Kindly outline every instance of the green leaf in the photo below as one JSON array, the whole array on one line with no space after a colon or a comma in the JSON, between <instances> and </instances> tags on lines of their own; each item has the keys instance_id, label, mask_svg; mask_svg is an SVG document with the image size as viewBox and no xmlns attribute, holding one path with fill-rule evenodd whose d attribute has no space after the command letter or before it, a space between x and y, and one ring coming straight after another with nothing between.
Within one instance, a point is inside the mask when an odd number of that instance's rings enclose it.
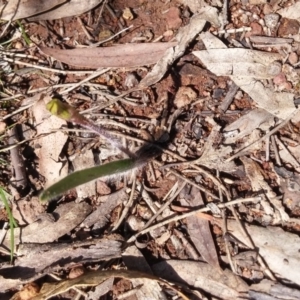
<instances>
[{"instance_id":1,"label":"green leaf","mask_svg":"<svg viewBox=\"0 0 300 300\"><path fill-rule=\"evenodd\" d=\"M17 224L15 220L12 215L7 198L10 196L4 189L0 187L0 198L3 202L8 215L10 227L10 232L11 236L10 243L11 251L10 253L11 263L13 262L14 246L14 228L17 227Z\"/></svg>"},{"instance_id":2,"label":"green leaf","mask_svg":"<svg viewBox=\"0 0 300 300\"><path fill-rule=\"evenodd\" d=\"M43 191L40 196L40 201L45 201L50 200L66 192L71 189L88 182L99 178L108 176L117 175L124 172L131 170L136 167L136 159L129 158L108 163L103 165L90 168L78 171L75 172L65 177L59 181Z\"/></svg>"}]
</instances>

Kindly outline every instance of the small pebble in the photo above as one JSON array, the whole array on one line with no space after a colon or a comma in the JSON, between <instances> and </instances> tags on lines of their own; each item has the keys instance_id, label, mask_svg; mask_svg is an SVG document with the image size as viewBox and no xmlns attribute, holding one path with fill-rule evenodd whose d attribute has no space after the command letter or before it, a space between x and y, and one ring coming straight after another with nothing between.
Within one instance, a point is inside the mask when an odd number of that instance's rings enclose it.
<instances>
[{"instance_id":1,"label":"small pebble","mask_svg":"<svg viewBox=\"0 0 300 300\"><path fill-rule=\"evenodd\" d=\"M213 90L213 95L211 96L215 99L220 99L222 98L224 94L224 90L219 88L217 88Z\"/></svg>"},{"instance_id":2,"label":"small pebble","mask_svg":"<svg viewBox=\"0 0 300 300\"><path fill-rule=\"evenodd\" d=\"M177 108L180 108L190 104L193 101L197 98L197 94L192 88L188 87L181 87L179 88L174 100L174 104L175 104Z\"/></svg>"},{"instance_id":3,"label":"small pebble","mask_svg":"<svg viewBox=\"0 0 300 300\"><path fill-rule=\"evenodd\" d=\"M182 22L182 20L180 17L180 12L179 8L175 7L171 7L166 13L165 15L167 24L167 28L170 29L177 29L181 26Z\"/></svg>"},{"instance_id":4,"label":"small pebble","mask_svg":"<svg viewBox=\"0 0 300 300\"><path fill-rule=\"evenodd\" d=\"M274 30L278 24L280 16L278 16L280 15L275 13L271 13L266 15L265 14L264 20L266 25L269 29Z\"/></svg>"},{"instance_id":5,"label":"small pebble","mask_svg":"<svg viewBox=\"0 0 300 300\"><path fill-rule=\"evenodd\" d=\"M231 104L230 106L230 110L233 111L237 110L236 109L236 105L235 104Z\"/></svg>"},{"instance_id":6,"label":"small pebble","mask_svg":"<svg viewBox=\"0 0 300 300\"><path fill-rule=\"evenodd\" d=\"M258 23L256 22L252 22L250 25L251 29L252 28L251 32L247 32L251 34L249 35L262 35L263 31L262 26Z\"/></svg>"},{"instance_id":7,"label":"small pebble","mask_svg":"<svg viewBox=\"0 0 300 300\"><path fill-rule=\"evenodd\" d=\"M295 52L291 52L289 55L288 60L291 65L292 63L292 65L297 63L298 61L298 56Z\"/></svg>"},{"instance_id":8,"label":"small pebble","mask_svg":"<svg viewBox=\"0 0 300 300\"><path fill-rule=\"evenodd\" d=\"M248 16L245 14L243 14L241 18L241 21L245 24L247 24L249 21Z\"/></svg>"},{"instance_id":9,"label":"small pebble","mask_svg":"<svg viewBox=\"0 0 300 300\"><path fill-rule=\"evenodd\" d=\"M98 194L103 195L107 195L111 194L111 190L109 186L104 182L100 180L97 180L96 185L96 189Z\"/></svg>"},{"instance_id":10,"label":"small pebble","mask_svg":"<svg viewBox=\"0 0 300 300\"><path fill-rule=\"evenodd\" d=\"M268 75L275 76L279 75L282 70L282 64L279 62L276 61L271 63L268 66Z\"/></svg>"},{"instance_id":11,"label":"small pebble","mask_svg":"<svg viewBox=\"0 0 300 300\"><path fill-rule=\"evenodd\" d=\"M17 41L14 45L14 48L17 49L22 49L24 47L21 41Z\"/></svg>"},{"instance_id":12,"label":"small pebble","mask_svg":"<svg viewBox=\"0 0 300 300\"><path fill-rule=\"evenodd\" d=\"M265 15L269 14L273 12L272 6L268 3L266 4L265 4L263 8L263 12Z\"/></svg>"},{"instance_id":13,"label":"small pebble","mask_svg":"<svg viewBox=\"0 0 300 300\"><path fill-rule=\"evenodd\" d=\"M0 122L0 134L4 132L7 126L5 122Z\"/></svg>"},{"instance_id":14,"label":"small pebble","mask_svg":"<svg viewBox=\"0 0 300 300\"><path fill-rule=\"evenodd\" d=\"M172 30L168 30L164 32L163 35L165 38L168 38L173 36L174 35L174 31Z\"/></svg>"},{"instance_id":15,"label":"small pebble","mask_svg":"<svg viewBox=\"0 0 300 300\"><path fill-rule=\"evenodd\" d=\"M70 278L68 279L73 279L78 277L82 275L84 273L84 269L81 265L80 267L76 267L71 269L68 277Z\"/></svg>"},{"instance_id":16,"label":"small pebble","mask_svg":"<svg viewBox=\"0 0 300 300\"><path fill-rule=\"evenodd\" d=\"M145 223L145 222L133 215L132 215L128 217L127 222L132 231L139 231L144 227Z\"/></svg>"},{"instance_id":17,"label":"small pebble","mask_svg":"<svg viewBox=\"0 0 300 300\"><path fill-rule=\"evenodd\" d=\"M129 21L134 19L134 16L130 8L126 7L123 11L122 17L126 20L130 20Z\"/></svg>"},{"instance_id":18,"label":"small pebble","mask_svg":"<svg viewBox=\"0 0 300 300\"><path fill-rule=\"evenodd\" d=\"M300 26L300 22L294 19L287 19L283 18L280 23L280 25L278 29L278 36L283 37L287 37L290 35L295 35L299 33Z\"/></svg>"},{"instance_id":19,"label":"small pebble","mask_svg":"<svg viewBox=\"0 0 300 300\"><path fill-rule=\"evenodd\" d=\"M284 82L286 82L286 77L284 73L281 73L279 74L273 78L273 81L275 85L279 85L283 83Z\"/></svg>"}]
</instances>

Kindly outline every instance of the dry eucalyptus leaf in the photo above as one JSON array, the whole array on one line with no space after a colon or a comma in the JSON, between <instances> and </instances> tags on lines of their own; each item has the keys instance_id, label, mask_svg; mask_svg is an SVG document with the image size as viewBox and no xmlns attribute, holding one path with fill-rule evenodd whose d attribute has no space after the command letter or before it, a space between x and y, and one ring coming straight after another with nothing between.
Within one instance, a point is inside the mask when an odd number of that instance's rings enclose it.
<instances>
[{"instance_id":1,"label":"dry eucalyptus leaf","mask_svg":"<svg viewBox=\"0 0 300 300\"><path fill-rule=\"evenodd\" d=\"M198 160L197 158L197 163L213 169L217 169L221 171L227 172L231 172L236 169L236 165L233 161L229 162L226 162L225 159L232 151L232 147L228 146L218 145L218 141L220 141L221 133L221 127L210 117L206 117L206 121L210 123L213 127L207 140L204 146L202 155Z\"/></svg>"},{"instance_id":2,"label":"dry eucalyptus leaf","mask_svg":"<svg viewBox=\"0 0 300 300\"><path fill-rule=\"evenodd\" d=\"M218 254L217 254L210 227L208 221L200 218L195 215L186 218L187 225L187 229L190 237L195 247L198 251L203 259L212 266L217 269L219 268ZM189 193L190 187L186 186L179 195L181 204L184 206L197 207L204 205L204 202L201 195L200 191L196 188L192 187Z\"/></svg>"},{"instance_id":3,"label":"dry eucalyptus leaf","mask_svg":"<svg viewBox=\"0 0 300 300\"><path fill-rule=\"evenodd\" d=\"M287 232L278 227L266 227L268 228L250 225L245 225L246 230L253 241L256 248L267 264L268 266L275 275L289 280L299 285L300 285L300 278L299 274L300 266L300 253L299 251L300 239L298 235ZM228 220L228 230L239 240L248 246L247 238L239 231L237 222Z\"/></svg>"},{"instance_id":4,"label":"dry eucalyptus leaf","mask_svg":"<svg viewBox=\"0 0 300 300\"><path fill-rule=\"evenodd\" d=\"M281 57L279 54L238 48L231 48L229 49L211 49L199 51L194 51L193 54L201 60L204 65L213 73L219 76L241 76L260 79L268 79L273 78L281 72L281 65L277 62Z\"/></svg>"},{"instance_id":5,"label":"dry eucalyptus leaf","mask_svg":"<svg viewBox=\"0 0 300 300\"><path fill-rule=\"evenodd\" d=\"M55 49L44 47L40 48L42 52L53 57L58 60L70 65L81 67L95 68L108 67L133 67L147 65L156 63L163 55L167 49L176 45L176 42L170 42L168 43L154 43L124 44L111 47L89 48L63 49Z\"/></svg>"},{"instance_id":6,"label":"dry eucalyptus leaf","mask_svg":"<svg viewBox=\"0 0 300 300\"><path fill-rule=\"evenodd\" d=\"M1 5L0 9L1 13L1 20L15 20L29 17L49 10L54 7L62 4L68 1L66 0L55 0L51 1L45 0L35 1L37 0L10 0L5 4Z\"/></svg>"},{"instance_id":7,"label":"dry eucalyptus leaf","mask_svg":"<svg viewBox=\"0 0 300 300\"><path fill-rule=\"evenodd\" d=\"M90 0L86 1L76 0L71 0L67 1L62 5L49 11L34 17L30 18L30 21L48 20L61 19L59 18L69 17L77 15L80 15L92 9L96 6L102 2L102 0ZM49 1L47 2L51 2L53 1Z\"/></svg>"},{"instance_id":8,"label":"dry eucalyptus leaf","mask_svg":"<svg viewBox=\"0 0 300 300\"><path fill-rule=\"evenodd\" d=\"M58 131L51 133L52 129L59 129L61 126L66 125L66 121L60 119L55 116L50 114L46 108L46 104L52 99L48 96L44 96L42 95L39 101L36 102L32 108L33 115L35 119L36 129L38 135L43 134L47 134L39 138L35 141L35 152L39 160L39 171L41 175L45 177L45 187L50 186L61 178L67 175L68 170L68 166L67 161L61 163L60 155L63 148L68 138L66 134L62 132Z\"/></svg>"},{"instance_id":9,"label":"dry eucalyptus leaf","mask_svg":"<svg viewBox=\"0 0 300 300\"><path fill-rule=\"evenodd\" d=\"M92 150L87 150L87 149L83 152L76 156L72 163L74 167L74 171L82 170L88 168L93 167L95 166L94 157ZM93 196L96 194L96 185L95 181L92 181L80 186L76 187L77 197L80 199L82 199Z\"/></svg>"},{"instance_id":10,"label":"dry eucalyptus leaf","mask_svg":"<svg viewBox=\"0 0 300 300\"><path fill-rule=\"evenodd\" d=\"M274 126L274 116L263 109L257 108L252 110L248 113L244 115L224 128L223 133L225 135L231 131L239 130L237 135L231 136L226 136L224 143L227 144L233 144L239 139L251 134L255 129L259 128L263 130L269 129L272 126Z\"/></svg>"},{"instance_id":11,"label":"dry eucalyptus leaf","mask_svg":"<svg viewBox=\"0 0 300 300\"><path fill-rule=\"evenodd\" d=\"M258 299L256 300L263 299L285 300L287 299L292 300L296 300L300 299L300 290L295 288L289 287L273 281L267 279L263 279L262 281L256 284L252 284L250 288L249 295L250 299Z\"/></svg>"},{"instance_id":12,"label":"dry eucalyptus leaf","mask_svg":"<svg viewBox=\"0 0 300 300\"><path fill-rule=\"evenodd\" d=\"M233 77L233 81L246 93L257 103L257 106L264 109L275 116L281 119L285 119L289 117L293 113L296 111L294 103L294 94L286 92L276 92L264 86L261 82L254 80L249 80L249 78L241 77Z\"/></svg>"},{"instance_id":13,"label":"dry eucalyptus leaf","mask_svg":"<svg viewBox=\"0 0 300 300\"><path fill-rule=\"evenodd\" d=\"M222 75L222 70L218 69L218 65L222 66L223 61L218 58L220 57L212 56L213 60L209 57L208 53L215 54L219 51L226 51L223 53L231 53L225 55L225 70L224 75L228 75L234 82L238 86L254 100L257 104L257 106L282 119L285 119L291 115L296 109L294 103L294 94L285 92L277 92L267 87L265 87L263 83L257 80L257 78L273 78L280 68L279 64L275 61L281 58L279 54L269 53L265 53L261 51L257 51L242 49L231 49L237 51L236 54L241 50L240 54L244 53L244 55L236 56L232 55L231 50L226 47L220 40L209 32L201 33L201 38L207 49L207 51L198 51L197 56L201 52L207 66L214 73L214 69ZM237 73L228 74L231 72L227 66L233 62L232 70L236 70L236 63L251 63L251 61L255 64L251 68L251 76L248 74L241 76ZM260 68L258 73L254 68L258 64L267 67L262 69ZM229 60L231 56L232 61Z\"/></svg>"},{"instance_id":14,"label":"dry eucalyptus leaf","mask_svg":"<svg viewBox=\"0 0 300 300\"><path fill-rule=\"evenodd\" d=\"M139 279L132 279L131 281L134 287L142 285L140 289L135 294L137 298L141 300L146 299L157 299L166 300L167 298L165 294L159 284L155 281L145 278L141 278ZM122 256L123 256L123 260L127 268L136 270L141 272L145 272L152 275L152 271L146 260L142 254L136 246L129 246L125 251ZM139 262L137 265L137 261Z\"/></svg>"},{"instance_id":15,"label":"dry eucalyptus leaf","mask_svg":"<svg viewBox=\"0 0 300 300\"><path fill-rule=\"evenodd\" d=\"M200 262L181 260L168 260L156 264L152 267L153 273L176 282L183 282L195 288L203 290L212 295L220 299L226 299L230 300L235 299L243 299L247 298L245 294L248 292L248 285L238 276L234 274L228 269L223 271L219 269L214 268L208 264Z\"/></svg>"},{"instance_id":16,"label":"dry eucalyptus leaf","mask_svg":"<svg viewBox=\"0 0 300 300\"><path fill-rule=\"evenodd\" d=\"M251 183L252 189L254 191L259 191L263 190L264 191L266 196L273 206L279 211L281 218L282 221L287 221L289 220L289 216L285 211L284 207L280 200L277 199L277 195L276 194L264 179L263 172L258 163L247 157L240 157L240 159L243 163L245 168L245 171Z\"/></svg>"}]
</instances>

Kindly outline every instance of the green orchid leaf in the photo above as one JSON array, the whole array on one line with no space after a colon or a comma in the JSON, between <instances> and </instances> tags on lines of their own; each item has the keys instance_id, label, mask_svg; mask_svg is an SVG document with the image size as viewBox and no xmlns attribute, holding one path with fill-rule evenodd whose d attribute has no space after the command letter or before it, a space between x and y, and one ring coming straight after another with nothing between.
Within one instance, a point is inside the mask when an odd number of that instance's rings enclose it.
<instances>
[{"instance_id":1,"label":"green orchid leaf","mask_svg":"<svg viewBox=\"0 0 300 300\"><path fill-rule=\"evenodd\" d=\"M103 177L118 175L131 170L136 167L136 163L135 159L130 158L112 162L99 166L77 171L65 177L56 183L46 189L41 193L40 198L41 201L45 201L50 200L68 191L69 190L93 180Z\"/></svg>"}]
</instances>

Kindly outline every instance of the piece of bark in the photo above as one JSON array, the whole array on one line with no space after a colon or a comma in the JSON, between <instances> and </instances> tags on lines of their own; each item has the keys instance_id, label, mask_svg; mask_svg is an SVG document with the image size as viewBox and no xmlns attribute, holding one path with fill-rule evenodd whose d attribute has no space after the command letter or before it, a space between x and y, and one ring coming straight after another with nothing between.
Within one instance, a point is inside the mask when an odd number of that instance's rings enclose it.
<instances>
[{"instance_id":1,"label":"piece of bark","mask_svg":"<svg viewBox=\"0 0 300 300\"><path fill-rule=\"evenodd\" d=\"M23 228L15 228L14 231L15 245L22 243L45 243L52 242L64 235L69 233L73 229L81 223L92 210L91 206L85 202L79 203L75 203L71 202L60 205L52 214L47 214L41 215L37 221ZM10 246L10 230L8 230L3 245L9 248Z\"/></svg>"},{"instance_id":2,"label":"piece of bark","mask_svg":"<svg viewBox=\"0 0 300 300\"><path fill-rule=\"evenodd\" d=\"M86 262L95 262L120 257L122 249L122 242L110 239L104 238L102 239L94 239L72 243L68 243L24 244L19 245L18 252L19 257L15 260L15 265L0 269L0 279L2 275L5 282L1 282L0 285L5 290L5 284L10 288L14 287L14 282L17 286L19 279L28 280L42 271L44 275L56 268L68 267L70 264Z\"/></svg>"},{"instance_id":3,"label":"piece of bark","mask_svg":"<svg viewBox=\"0 0 300 300\"><path fill-rule=\"evenodd\" d=\"M22 156L20 147L21 146L15 145L19 143L19 137L18 133L17 128L18 125L14 125L8 132L8 142L10 146L15 146L10 149L11 164L13 168L14 172L14 178L11 183L14 186L18 189L22 190L26 187L28 182L27 179L25 166L23 156Z\"/></svg>"},{"instance_id":4,"label":"piece of bark","mask_svg":"<svg viewBox=\"0 0 300 300\"><path fill-rule=\"evenodd\" d=\"M195 215L186 218L187 224L187 229L191 239L194 245L202 257L207 263L216 268L216 269L220 267L219 264L218 257L208 221L200 218ZM183 206L196 207L204 206L204 202L201 195L200 191L194 187L191 188L190 193L189 191L190 187L186 186L180 194L180 201Z\"/></svg>"}]
</instances>

